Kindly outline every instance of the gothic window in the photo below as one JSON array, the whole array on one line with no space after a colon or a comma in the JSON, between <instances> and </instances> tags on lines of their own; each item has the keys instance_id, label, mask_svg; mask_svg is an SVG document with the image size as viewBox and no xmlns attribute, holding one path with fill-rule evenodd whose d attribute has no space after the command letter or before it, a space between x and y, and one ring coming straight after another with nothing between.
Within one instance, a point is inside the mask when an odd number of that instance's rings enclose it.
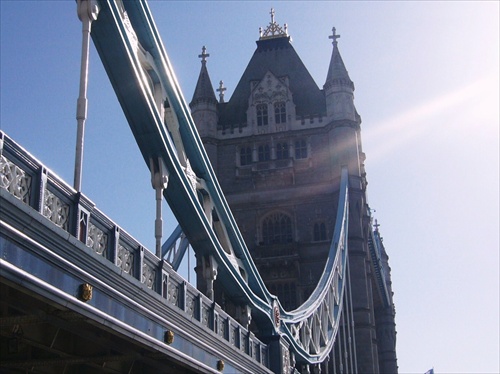
<instances>
[{"instance_id":1,"label":"gothic window","mask_svg":"<svg viewBox=\"0 0 500 374\"><path fill-rule=\"evenodd\" d=\"M270 159L270 150L269 145L260 145L258 148L258 158L259 162L269 161Z\"/></svg>"},{"instance_id":2,"label":"gothic window","mask_svg":"<svg viewBox=\"0 0 500 374\"><path fill-rule=\"evenodd\" d=\"M267 104L260 104L256 106L257 114L257 125L260 126L268 125L268 111Z\"/></svg>"},{"instance_id":3,"label":"gothic window","mask_svg":"<svg viewBox=\"0 0 500 374\"><path fill-rule=\"evenodd\" d=\"M240 149L240 165L242 166L251 164L252 160L252 152L250 147L244 147Z\"/></svg>"},{"instance_id":4,"label":"gothic window","mask_svg":"<svg viewBox=\"0 0 500 374\"><path fill-rule=\"evenodd\" d=\"M313 240L316 241L323 241L327 240L326 231L326 226L324 222L318 222L314 224L313 236Z\"/></svg>"},{"instance_id":5,"label":"gothic window","mask_svg":"<svg viewBox=\"0 0 500 374\"><path fill-rule=\"evenodd\" d=\"M275 102L274 105L275 123L278 124L285 123L286 121L286 109L285 102Z\"/></svg>"},{"instance_id":6,"label":"gothic window","mask_svg":"<svg viewBox=\"0 0 500 374\"><path fill-rule=\"evenodd\" d=\"M284 142L282 143L278 143L277 146L276 153L276 157L279 161L281 159L285 159L289 158L289 150L288 143Z\"/></svg>"},{"instance_id":7,"label":"gothic window","mask_svg":"<svg viewBox=\"0 0 500 374\"><path fill-rule=\"evenodd\" d=\"M281 244L292 243L292 224L290 216L286 215L282 213L273 213L265 218L262 223L262 239L264 245Z\"/></svg>"},{"instance_id":8,"label":"gothic window","mask_svg":"<svg viewBox=\"0 0 500 374\"><path fill-rule=\"evenodd\" d=\"M303 139L299 140L296 140L295 143L295 159L302 159L307 158L307 144L305 140Z\"/></svg>"}]
</instances>

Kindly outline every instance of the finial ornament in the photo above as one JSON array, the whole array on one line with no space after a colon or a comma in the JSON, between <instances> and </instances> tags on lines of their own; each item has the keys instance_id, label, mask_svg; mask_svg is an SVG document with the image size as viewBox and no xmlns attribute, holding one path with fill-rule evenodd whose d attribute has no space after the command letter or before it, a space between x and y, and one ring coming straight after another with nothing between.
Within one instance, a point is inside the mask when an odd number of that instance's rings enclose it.
<instances>
[{"instance_id":1,"label":"finial ornament","mask_svg":"<svg viewBox=\"0 0 500 374\"><path fill-rule=\"evenodd\" d=\"M260 37L259 40L261 40L281 37L286 36L284 37L288 36L287 25L285 24L283 29L275 20L275 11L272 7L270 13L271 17L271 21L265 30L261 28L259 28L259 33Z\"/></svg>"},{"instance_id":2,"label":"finial ornament","mask_svg":"<svg viewBox=\"0 0 500 374\"><path fill-rule=\"evenodd\" d=\"M333 40L332 44L336 45L337 43L337 39L341 37L340 35L336 34L336 29L334 26L332 29L332 35L328 37L330 38L328 39L332 39Z\"/></svg>"},{"instance_id":3,"label":"finial ornament","mask_svg":"<svg viewBox=\"0 0 500 374\"><path fill-rule=\"evenodd\" d=\"M378 227L381 225L377 223L379 222L377 221L379 220L375 219L375 225L374 223L375 231L379 232L378 231Z\"/></svg>"},{"instance_id":4,"label":"finial ornament","mask_svg":"<svg viewBox=\"0 0 500 374\"><path fill-rule=\"evenodd\" d=\"M198 55L198 57L202 59L202 63L206 63L206 58L210 56L210 54L206 53L207 48L204 45L202 48L202 54Z\"/></svg>"},{"instance_id":5,"label":"finial ornament","mask_svg":"<svg viewBox=\"0 0 500 374\"><path fill-rule=\"evenodd\" d=\"M219 101L220 103L224 103L224 91L225 91L228 89L224 87L224 84L222 80L219 83L219 88L215 90L218 92L219 92Z\"/></svg>"}]
</instances>

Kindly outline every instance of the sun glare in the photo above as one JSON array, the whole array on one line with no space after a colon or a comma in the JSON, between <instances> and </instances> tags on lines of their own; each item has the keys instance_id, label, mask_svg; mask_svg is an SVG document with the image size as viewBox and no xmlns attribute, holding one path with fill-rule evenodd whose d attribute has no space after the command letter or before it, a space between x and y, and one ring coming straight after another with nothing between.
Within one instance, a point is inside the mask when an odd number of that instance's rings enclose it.
<instances>
[{"instance_id":1,"label":"sun glare","mask_svg":"<svg viewBox=\"0 0 500 374\"><path fill-rule=\"evenodd\" d=\"M492 72L475 81L455 90L443 94L385 120L372 124L363 131L364 144L378 144L370 153L370 160L378 160L389 154L394 153L397 148L405 147L408 143L421 137L430 134L437 128L447 127L454 132L465 130L480 121L485 131L498 133L498 124L499 112L498 105L499 95L497 83L498 79L498 72Z\"/></svg>"}]
</instances>

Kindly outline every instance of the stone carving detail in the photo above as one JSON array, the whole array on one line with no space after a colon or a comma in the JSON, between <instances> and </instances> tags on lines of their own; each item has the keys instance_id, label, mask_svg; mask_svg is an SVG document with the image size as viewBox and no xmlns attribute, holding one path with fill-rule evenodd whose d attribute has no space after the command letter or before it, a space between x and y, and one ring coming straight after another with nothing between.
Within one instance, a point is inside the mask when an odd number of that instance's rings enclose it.
<instances>
[{"instance_id":1,"label":"stone carving detail","mask_svg":"<svg viewBox=\"0 0 500 374\"><path fill-rule=\"evenodd\" d=\"M170 280L169 279L168 291L167 300L171 302L173 304L177 306L178 306L179 290L179 289L178 285L177 285Z\"/></svg>"},{"instance_id":2,"label":"stone carving detail","mask_svg":"<svg viewBox=\"0 0 500 374\"><path fill-rule=\"evenodd\" d=\"M68 204L65 204L62 200L52 193L47 189L45 189L44 200L43 215L54 223L58 226L67 231L68 231L69 213L70 208Z\"/></svg>"},{"instance_id":3,"label":"stone carving detail","mask_svg":"<svg viewBox=\"0 0 500 374\"><path fill-rule=\"evenodd\" d=\"M0 156L0 187L5 189L14 196L25 203L29 204L30 197L31 177L23 170L3 156Z\"/></svg>"},{"instance_id":4,"label":"stone carving detail","mask_svg":"<svg viewBox=\"0 0 500 374\"><path fill-rule=\"evenodd\" d=\"M133 275L133 271L134 255L133 253L121 245L118 245L117 264L117 266L123 270L126 273Z\"/></svg>"},{"instance_id":5,"label":"stone carving detail","mask_svg":"<svg viewBox=\"0 0 500 374\"><path fill-rule=\"evenodd\" d=\"M156 273L153 267L145 263L143 265L142 272L141 283L144 283L149 289L153 289L155 281L156 275Z\"/></svg>"},{"instance_id":6,"label":"stone carving detail","mask_svg":"<svg viewBox=\"0 0 500 374\"><path fill-rule=\"evenodd\" d=\"M193 317L195 312L195 301L193 296L189 294L186 294L186 299L185 312L191 317Z\"/></svg>"},{"instance_id":7,"label":"stone carving detail","mask_svg":"<svg viewBox=\"0 0 500 374\"><path fill-rule=\"evenodd\" d=\"M91 223L89 223L88 232L86 243L87 246L93 249L93 251L100 255L105 256L107 248L107 235L101 230Z\"/></svg>"},{"instance_id":8,"label":"stone carving detail","mask_svg":"<svg viewBox=\"0 0 500 374\"><path fill-rule=\"evenodd\" d=\"M210 318L210 310L204 305L203 304L202 311L202 324L207 327L210 327L210 322L209 324Z\"/></svg>"},{"instance_id":9,"label":"stone carving detail","mask_svg":"<svg viewBox=\"0 0 500 374\"><path fill-rule=\"evenodd\" d=\"M220 315L218 318L218 327L219 327L217 332L219 336L225 338L225 330L226 322Z\"/></svg>"},{"instance_id":10,"label":"stone carving detail","mask_svg":"<svg viewBox=\"0 0 500 374\"><path fill-rule=\"evenodd\" d=\"M260 362L260 355L261 357L260 350L261 352L260 347L258 343L254 342L253 344L253 348L252 350L253 356L256 360Z\"/></svg>"},{"instance_id":11,"label":"stone carving detail","mask_svg":"<svg viewBox=\"0 0 500 374\"><path fill-rule=\"evenodd\" d=\"M252 100L253 104L276 102L277 101L287 101L289 98L289 92L287 86L280 79L276 77L271 73L267 72L266 77L262 81L253 83L252 92Z\"/></svg>"},{"instance_id":12,"label":"stone carving detail","mask_svg":"<svg viewBox=\"0 0 500 374\"><path fill-rule=\"evenodd\" d=\"M247 342L245 337L241 337L240 340L240 347L241 351L246 352L247 350Z\"/></svg>"},{"instance_id":13,"label":"stone carving detail","mask_svg":"<svg viewBox=\"0 0 500 374\"><path fill-rule=\"evenodd\" d=\"M237 346L236 345L237 338L236 340L237 329L233 326L231 326L230 331L231 332L230 337L230 342L233 346Z\"/></svg>"}]
</instances>

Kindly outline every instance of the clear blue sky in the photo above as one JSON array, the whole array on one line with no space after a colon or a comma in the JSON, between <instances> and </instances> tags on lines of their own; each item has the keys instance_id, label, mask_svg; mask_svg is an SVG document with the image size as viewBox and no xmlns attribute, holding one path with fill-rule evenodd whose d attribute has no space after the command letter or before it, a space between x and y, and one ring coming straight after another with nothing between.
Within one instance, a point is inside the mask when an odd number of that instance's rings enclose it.
<instances>
[{"instance_id":1,"label":"clear blue sky","mask_svg":"<svg viewBox=\"0 0 500 374\"><path fill-rule=\"evenodd\" d=\"M151 1L150 6L187 101L191 99L200 67L198 55L205 44L209 51L208 67L213 85L224 79L229 98L254 50L259 28L270 22L269 9L275 7L277 23L287 23L296 50L320 87L324 84L331 51L329 38L333 25L341 36L338 45L356 90L355 104L362 118L362 133L367 169L369 201L379 222L392 269L396 308L398 359L401 373L422 373L434 366L436 373L499 373L499 2L452 2L311 2L175 2ZM79 75L81 28L73 1L1 1L1 95L0 128L71 185L72 184L76 133L75 114ZM154 196L149 175L95 50L92 49L82 191L104 212L149 248L154 248ZM166 231L175 225L170 219Z\"/></svg>"}]
</instances>

